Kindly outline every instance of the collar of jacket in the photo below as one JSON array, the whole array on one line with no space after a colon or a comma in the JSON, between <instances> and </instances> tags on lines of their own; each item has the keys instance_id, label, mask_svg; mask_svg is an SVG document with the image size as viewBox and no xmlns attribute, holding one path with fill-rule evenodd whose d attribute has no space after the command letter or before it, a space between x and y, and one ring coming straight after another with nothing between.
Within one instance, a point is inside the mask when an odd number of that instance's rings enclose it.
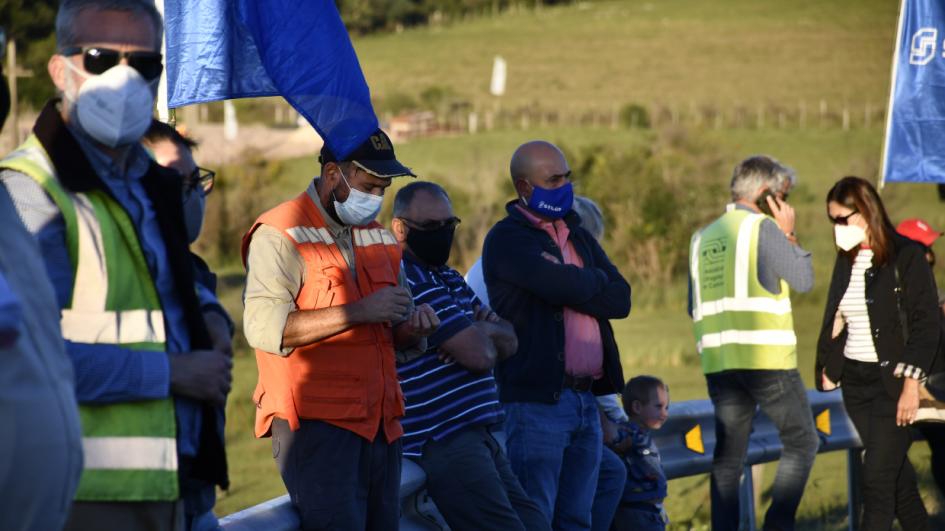
<instances>
[{"instance_id":1,"label":"collar of jacket","mask_svg":"<svg viewBox=\"0 0 945 531\"><path fill-rule=\"evenodd\" d=\"M34 125L33 132L49 156L55 168L69 168L68 172L57 171L57 177L63 186L71 192L80 193L96 190L109 190L102 179L94 170L77 141L63 120L58 107L60 99L54 98L47 102ZM144 179L147 180L156 178L167 179L177 179L176 173L162 168L152 160Z\"/></svg>"},{"instance_id":2,"label":"collar of jacket","mask_svg":"<svg viewBox=\"0 0 945 531\"><path fill-rule=\"evenodd\" d=\"M537 230L542 230L541 228L534 225L522 213L516 206L521 204L518 199L509 201L506 205L506 210L509 218L524 226ZM576 227L581 227L581 219L577 212L572 209L563 218L569 229L573 231Z\"/></svg>"}]
</instances>

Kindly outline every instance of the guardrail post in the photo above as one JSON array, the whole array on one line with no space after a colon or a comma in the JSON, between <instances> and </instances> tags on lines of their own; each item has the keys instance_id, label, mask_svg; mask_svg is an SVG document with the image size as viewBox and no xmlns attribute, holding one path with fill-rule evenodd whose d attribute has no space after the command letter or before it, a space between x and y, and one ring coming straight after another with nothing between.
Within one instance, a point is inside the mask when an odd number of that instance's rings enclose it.
<instances>
[{"instance_id":1,"label":"guardrail post","mask_svg":"<svg viewBox=\"0 0 945 531\"><path fill-rule=\"evenodd\" d=\"M739 488L739 509L740 507L739 526L740 529L752 531L756 529L756 517L753 474L751 466L745 466L742 475Z\"/></svg>"},{"instance_id":2,"label":"guardrail post","mask_svg":"<svg viewBox=\"0 0 945 531\"><path fill-rule=\"evenodd\" d=\"M847 450L848 458L848 480L847 484L848 488L848 530L854 531L859 528L862 503L862 494L860 490L861 480L862 479L861 448L851 448Z\"/></svg>"}]
</instances>

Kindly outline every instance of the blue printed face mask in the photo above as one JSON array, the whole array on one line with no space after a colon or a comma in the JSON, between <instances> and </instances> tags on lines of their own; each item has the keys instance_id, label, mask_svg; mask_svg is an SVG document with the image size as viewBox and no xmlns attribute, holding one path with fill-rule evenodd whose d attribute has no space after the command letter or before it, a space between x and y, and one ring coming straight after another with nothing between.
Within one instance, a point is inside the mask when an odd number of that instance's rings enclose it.
<instances>
[{"instance_id":1,"label":"blue printed face mask","mask_svg":"<svg viewBox=\"0 0 945 531\"><path fill-rule=\"evenodd\" d=\"M547 189L532 185L533 191L531 196L527 203L528 207L535 212L543 216L554 219L559 219L563 217L571 210L573 202L573 184L569 182L563 186L553 189Z\"/></svg>"}]
</instances>

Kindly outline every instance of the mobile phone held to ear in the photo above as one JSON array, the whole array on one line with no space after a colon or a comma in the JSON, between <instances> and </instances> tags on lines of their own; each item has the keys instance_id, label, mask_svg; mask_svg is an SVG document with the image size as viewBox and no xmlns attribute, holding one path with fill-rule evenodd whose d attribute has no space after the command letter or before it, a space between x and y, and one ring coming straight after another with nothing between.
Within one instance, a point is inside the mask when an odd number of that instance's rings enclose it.
<instances>
[{"instance_id":1,"label":"mobile phone held to ear","mask_svg":"<svg viewBox=\"0 0 945 531\"><path fill-rule=\"evenodd\" d=\"M776 200L776 196L770 190L766 189L759 197L756 202L756 205L760 211L770 217L774 217L767 200L768 197L772 197Z\"/></svg>"}]
</instances>

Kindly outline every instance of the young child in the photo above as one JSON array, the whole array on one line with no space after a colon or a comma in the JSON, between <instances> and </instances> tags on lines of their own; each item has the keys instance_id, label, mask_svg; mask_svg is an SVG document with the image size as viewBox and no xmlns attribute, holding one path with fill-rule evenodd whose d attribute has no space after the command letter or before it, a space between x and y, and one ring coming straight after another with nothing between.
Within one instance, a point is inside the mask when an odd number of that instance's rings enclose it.
<instances>
[{"instance_id":1,"label":"young child","mask_svg":"<svg viewBox=\"0 0 945 531\"><path fill-rule=\"evenodd\" d=\"M623 406L630 420L621 424L618 437L613 446L615 451L622 456L628 470L628 478L622 499L614 520L614 528L618 531L630 530L639 531L664 531L668 520L662 505L667 493L667 481L661 465L659 453L652 439L651 430L658 430L668 418L669 398L669 388L660 379L652 376L641 375L628 380L623 393Z\"/></svg>"}]
</instances>

